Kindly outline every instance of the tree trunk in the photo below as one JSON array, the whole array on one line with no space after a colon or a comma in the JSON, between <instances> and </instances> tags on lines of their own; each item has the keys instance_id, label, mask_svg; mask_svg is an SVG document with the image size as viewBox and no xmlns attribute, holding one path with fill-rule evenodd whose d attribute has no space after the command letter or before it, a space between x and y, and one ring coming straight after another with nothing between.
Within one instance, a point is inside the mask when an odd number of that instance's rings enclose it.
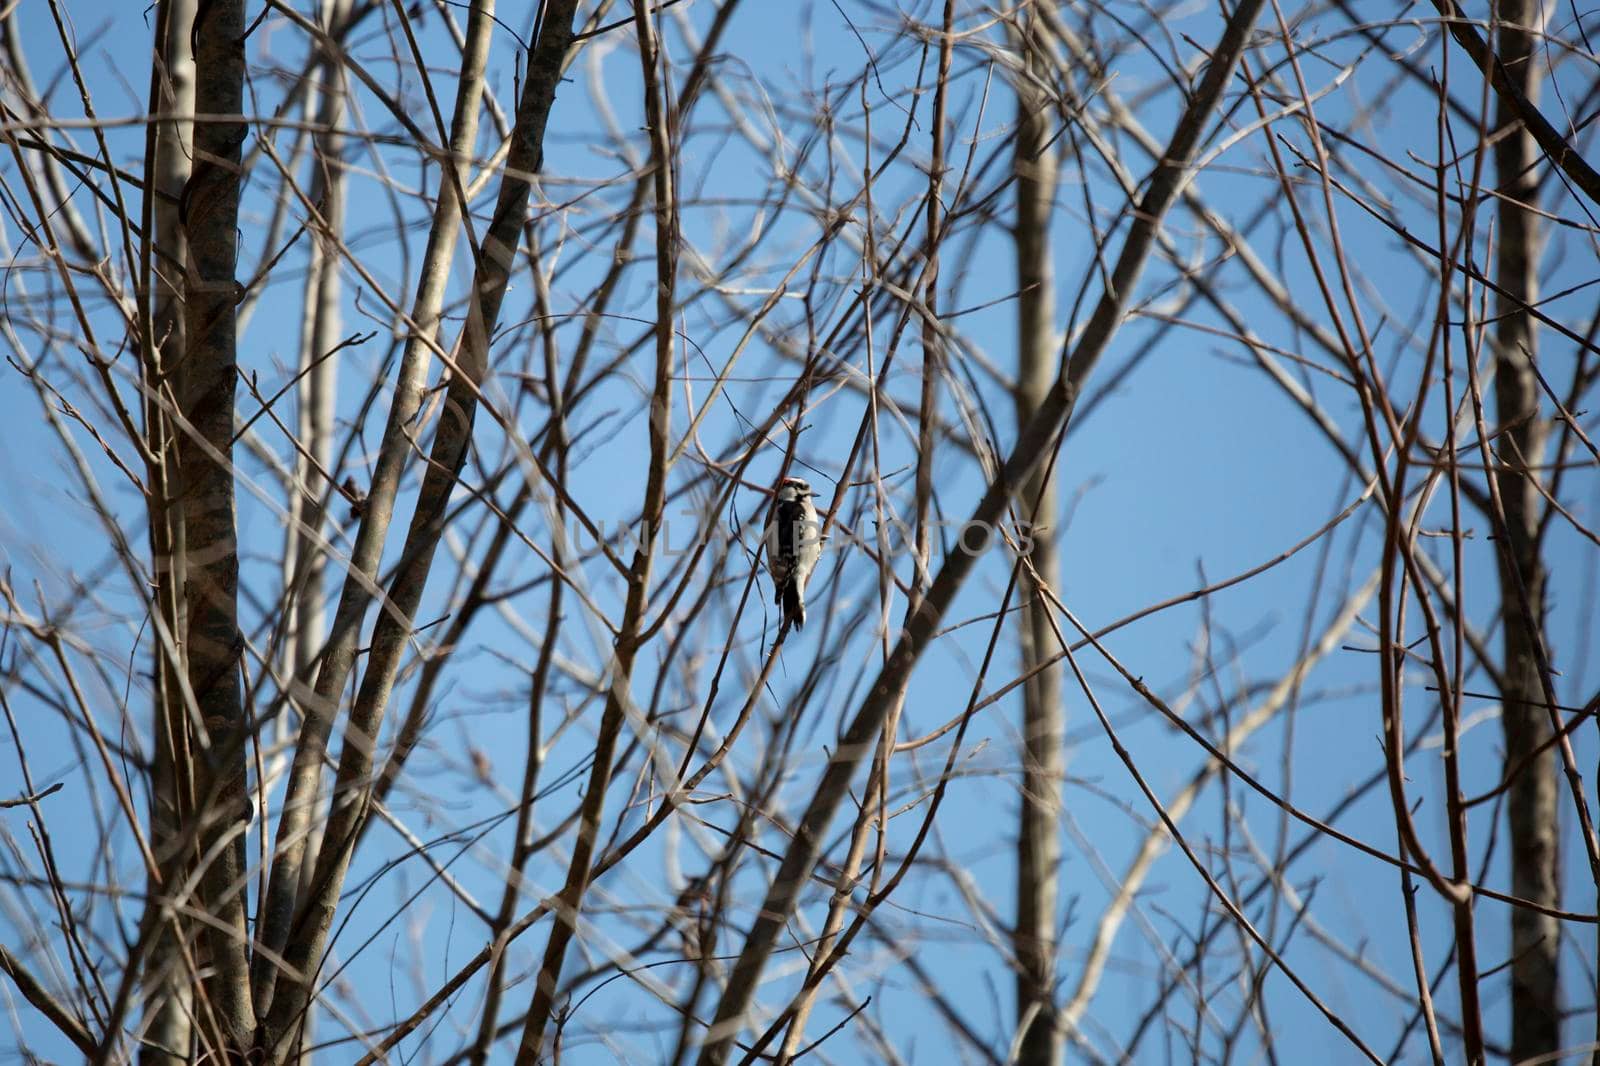
<instances>
[{"instance_id":1,"label":"tree trunk","mask_svg":"<svg viewBox=\"0 0 1600 1066\"><path fill-rule=\"evenodd\" d=\"M1016 989L1017 1026L1022 1035L1017 1062L1023 1066L1055 1066L1062 1058L1062 1039L1054 996L1057 945L1056 920L1060 858L1059 821L1064 723L1061 667L1057 665L1042 670L1024 685L1021 793L1017 850L1016 919L1013 940L1017 962ZM1015 150L1017 208L1014 234L1018 290L1018 361L1017 413L1019 424L1026 424L1043 403L1057 372L1060 351L1056 340L1049 232L1058 163L1050 141L1053 110L1028 74L1039 67L1028 22L1023 21L1020 45L1027 68L1018 81L1018 127ZM1056 647L1049 619L1050 608L1040 595L1040 585L1060 588L1054 525L1059 504L1053 478L1038 466L1019 492L1019 514L1046 528L1039 536L1030 535L1032 571L1024 570L1021 586L1027 599L1020 632L1022 671L1031 673Z\"/></svg>"},{"instance_id":2,"label":"tree trunk","mask_svg":"<svg viewBox=\"0 0 1600 1066\"><path fill-rule=\"evenodd\" d=\"M324 503L332 488L323 475L332 471L338 357L328 355L340 341L342 293L339 244L343 239L344 205L344 137L337 128L344 115L346 76L338 55L329 52L317 69L317 88L308 96L307 115L317 124L308 196L320 210L323 224L312 243L305 290L305 316L301 337L298 436L305 452L297 458L296 493L291 501L292 524L288 546L293 565L293 588L286 668L302 684L310 678L322 645L327 601L323 587L326 559L317 539L325 517ZM327 5L325 29L337 38L349 12L350 0L335 0Z\"/></svg>"},{"instance_id":3,"label":"tree trunk","mask_svg":"<svg viewBox=\"0 0 1600 1066\"><path fill-rule=\"evenodd\" d=\"M1506 517L1506 538L1499 551L1504 653L1502 705L1506 768L1523 767L1506 794L1513 894L1551 908L1560 902L1556 750L1552 744L1523 766L1524 758L1551 738L1551 723L1539 666L1547 577L1537 537L1543 500L1535 481L1547 440L1548 424L1539 417L1539 389L1532 363L1537 354L1536 326L1527 309L1536 299L1540 230L1533 208L1538 198L1537 147L1500 96L1495 126L1515 129L1495 143L1494 156L1500 194L1497 198L1497 357L1493 382L1498 423L1505 430L1497 443L1496 477ZM1559 928L1555 918L1524 907L1511 908L1512 1062L1547 1054L1560 1047L1558 962ZM1528 28L1539 19L1540 7L1529 0L1500 0L1497 48L1512 78L1531 100L1538 90L1535 38Z\"/></svg>"},{"instance_id":4,"label":"tree trunk","mask_svg":"<svg viewBox=\"0 0 1600 1066\"><path fill-rule=\"evenodd\" d=\"M185 349L181 407L188 423L180 437L179 456L184 478L185 594L188 616L188 675L208 741L199 761L201 891L209 918L201 937L209 973L203 987L215 1038L231 1056L251 1043L254 1023L249 987L245 894L245 833L251 814L245 764L247 733L240 674L243 645L237 618L238 560L232 455L236 369L236 306L243 292L236 279L241 147L247 131L243 121L210 120L194 124L193 172L179 205L188 238ZM237 116L243 112L244 0L210 0L197 11L194 29L197 115Z\"/></svg>"},{"instance_id":5,"label":"tree trunk","mask_svg":"<svg viewBox=\"0 0 1600 1066\"><path fill-rule=\"evenodd\" d=\"M140 295L152 301L144 400L146 441L156 460L152 468L149 527L155 604L166 632L153 641L155 686L151 788L151 841L162 870L161 882L150 878L147 923L165 923L160 897L181 881L187 865L177 839L193 813L189 720L184 707L181 681L183 637L183 526L178 445L169 406L185 346L181 272L186 244L178 207L190 170L192 123L180 119L159 123L154 130L154 155L147 194L153 225L149 291ZM192 993L190 964L174 925L156 933L143 977L144 1040L139 1056L142 1066L177 1066L190 1060ZM194 111L194 63L188 40L195 13L195 0L164 0L157 19L159 64L152 81L151 108L160 113L184 115Z\"/></svg>"}]
</instances>

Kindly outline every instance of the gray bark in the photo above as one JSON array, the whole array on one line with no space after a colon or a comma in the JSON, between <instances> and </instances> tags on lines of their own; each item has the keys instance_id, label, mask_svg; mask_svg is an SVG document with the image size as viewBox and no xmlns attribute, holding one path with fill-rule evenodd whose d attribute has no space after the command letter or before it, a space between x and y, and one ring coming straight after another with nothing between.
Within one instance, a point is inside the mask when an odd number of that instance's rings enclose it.
<instances>
[{"instance_id":1,"label":"gray bark","mask_svg":"<svg viewBox=\"0 0 1600 1066\"><path fill-rule=\"evenodd\" d=\"M177 205L190 172L192 123L174 120L160 123L154 131L148 211L153 224L150 275L151 320L145 378L144 409L148 446L157 459L152 469L149 529L156 608L167 633L154 641L153 762L151 772L151 845L162 867L161 882L149 878L150 910L144 921L166 923L158 902L164 887L179 881L187 864L177 845L182 826L193 816L189 719L184 708L179 637L183 632L183 526L177 445L167 404L174 392L167 373L179 367L185 344L181 270L187 252ZM141 1066L176 1066L188 1060L191 1039L192 981L176 921L170 929L158 931L144 967ZM151 109L177 115L192 113L194 106L194 66L189 44L195 0L163 0L158 16L157 68L152 78Z\"/></svg>"},{"instance_id":2,"label":"gray bark","mask_svg":"<svg viewBox=\"0 0 1600 1066\"><path fill-rule=\"evenodd\" d=\"M1054 996L1057 947L1056 919L1061 848L1059 834L1064 733L1062 669L1058 662L1035 675L1024 685L1015 931L1017 1025L1022 1032L1017 1061L1022 1066L1053 1066L1061 1061L1063 1042ZM1057 157L1049 143L1055 113L1027 73L1042 69L1025 21L1020 43L1026 69L1017 81L1018 119L1015 159L1017 205L1014 236L1018 291L1018 383L1016 405L1019 424L1026 424L1045 402L1058 367L1049 230L1057 172ZM1020 627L1021 669L1030 673L1052 657L1056 646L1042 587L1060 590L1055 523L1059 505L1054 479L1040 467L1027 478L1019 495L1019 514L1045 529L1032 537L1031 568L1025 568L1021 580L1026 603Z\"/></svg>"},{"instance_id":3,"label":"gray bark","mask_svg":"<svg viewBox=\"0 0 1600 1066\"><path fill-rule=\"evenodd\" d=\"M203 987L216 1038L229 1055L238 1054L251 1043L254 1026L249 991L245 894L245 831L250 815L245 760L247 737L240 672L242 645L237 616L238 564L232 456L236 376L236 306L242 291L236 279L241 147L247 132L243 121L211 120L195 124L193 170L179 205L188 240L185 291L186 340L181 395L187 426L179 441L179 461L183 469L188 676L204 725L206 744L197 761L203 902L211 917L200 936L209 973ZM243 113L245 3L241 0L210 0L197 10L194 27L197 114L232 116Z\"/></svg>"},{"instance_id":4,"label":"gray bark","mask_svg":"<svg viewBox=\"0 0 1600 1066\"><path fill-rule=\"evenodd\" d=\"M305 289L306 320L301 334L298 436L306 454L297 460L296 493L291 500L293 580L288 664L295 678L309 677L321 645L326 602L322 587L327 560L317 544L330 487L317 469L332 473L334 416L337 396L338 357L327 357L340 340L342 287L339 266L344 217L344 137L336 130L344 114L346 75L336 56L326 56L308 110L319 128L314 140L309 196L320 208L323 226L313 239ZM328 17L331 31L347 18L350 0L332 0Z\"/></svg>"},{"instance_id":5,"label":"gray bark","mask_svg":"<svg viewBox=\"0 0 1600 1066\"><path fill-rule=\"evenodd\" d=\"M1547 577L1537 534L1543 502L1533 469L1544 456L1549 424L1539 416L1539 389L1532 362L1537 356L1537 327L1527 308L1538 299L1539 223L1533 209L1538 199L1537 144L1521 125L1515 108L1502 96L1497 98L1496 127L1516 127L1495 144L1494 157L1498 182L1496 275L1503 294L1497 298L1496 359L1493 384L1498 422L1506 431L1498 442L1495 475L1505 514L1505 538L1498 551L1503 627L1502 721L1507 769L1523 766L1506 793L1513 894L1552 908L1560 903L1560 870L1557 757L1540 665ZM1559 988L1559 922L1548 915L1520 907L1510 909L1512 937L1511 994L1512 1062L1554 1052L1560 1045ZM1536 38L1527 28L1539 19L1540 6L1530 0L1499 0L1498 52L1508 74L1529 101L1536 99L1539 82ZM1530 753L1545 745L1544 749L1524 764Z\"/></svg>"}]
</instances>

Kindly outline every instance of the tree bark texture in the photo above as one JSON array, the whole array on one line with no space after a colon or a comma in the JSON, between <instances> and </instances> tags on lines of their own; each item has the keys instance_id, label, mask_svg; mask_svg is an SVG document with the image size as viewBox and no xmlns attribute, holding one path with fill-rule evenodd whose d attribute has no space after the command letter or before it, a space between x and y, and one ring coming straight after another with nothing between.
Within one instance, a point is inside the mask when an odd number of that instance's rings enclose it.
<instances>
[{"instance_id":1,"label":"tree bark texture","mask_svg":"<svg viewBox=\"0 0 1600 1066\"><path fill-rule=\"evenodd\" d=\"M1022 1034L1017 1062L1022 1066L1053 1066L1061 1061L1063 1043L1055 999L1057 941L1056 920L1061 854L1059 831L1064 732L1061 665L1055 664L1037 673L1024 685L1015 931L1017 1025ZM1024 20L1018 37L1026 70L1017 82L1018 122L1015 156L1017 206L1014 237L1018 291L1018 422L1025 425L1043 405L1058 369L1049 230L1057 177L1057 158L1050 142L1055 112L1028 73L1044 66L1036 60L1030 21ZM1055 524L1059 504L1053 476L1040 467L1027 478L1018 497L1019 515L1044 529L1031 537L1031 565L1020 577L1026 605L1020 626L1021 666L1025 674L1037 670L1056 648L1042 587L1060 588Z\"/></svg>"},{"instance_id":2,"label":"tree bark texture","mask_svg":"<svg viewBox=\"0 0 1600 1066\"><path fill-rule=\"evenodd\" d=\"M182 408L187 424L180 435L179 460L183 470L188 677L205 729L205 745L198 758L201 888L209 918L200 936L210 974L201 987L207 1002L202 1014L212 1019L221 1045L237 1053L249 1045L254 1026L249 990L245 888L245 830L251 815L246 776L247 729L240 674L243 645L237 618L238 562L232 454L236 377L236 306L243 292L236 279L241 149L248 130L243 122L224 117L195 122L192 173L178 205L188 240L185 286L186 346L182 370ZM195 113L210 116L240 116L243 111L245 3L241 0L206 0L197 7L192 38L196 73Z\"/></svg>"},{"instance_id":3,"label":"tree bark texture","mask_svg":"<svg viewBox=\"0 0 1600 1066\"><path fill-rule=\"evenodd\" d=\"M1506 768L1521 767L1506 796L1513 894L1552 908L1560 903L1560 872L1557 753L1552 744L1524 764L1530 753L1549 742L1552 730L1540 665L1547 579L1538 536L1543 500L1536 482L1548 435L1548 423L1539 416L1539 387L1532 362L1537 358L1537 326L1527 308L1538 299L1537 275L1540 235L1537 213L1539 149L1509 102L1497 95L1495 125L1502 133L1493 150L1498 187L1496 276L1502 292L1497 300L1496 359L1493 382L1497 419L1504 432L1497 444L1496 476L1506 518L1505 540L1498 547L1504 659L1502 705ZM1560 1046L1559 987L1559 928L1556 918L1522 907L1510 909L1512 936L1511 992L1512 1062L1550 1053ZM1528 0L1498 0L1498 52L1506 70L1527 99L1536 100L1539 83L1534 25L1540 19L1540 6Z\"/></svg>"},{"instance_id":4,"label":"tree bark texture","mask_svg":"<svg viewBox=\"0 0 1600 1066\"><path fill-rule=\"evenodd\" d=\"M145 923L169 923L161 908L166 888L180 882L187 865L178 837L194 815L191 734L181 681L184 615L182 484L178 453L181 445L170 413L186 349L182 271L186 258L186 242L179 208L192 157L192 122L174 119L157 124L153 139L154 156L147 192L152 229L150 291L141 294L152 302L143 401L148 448L156 459L151 468L149 531L155 603L164 631L154 643L153 762L151 773L151 842L162 870L161 881L151 878ZM189 1060L193 993L190 967L176 922L158 932L144 967L141 1066L176 1066ZM194 111L195 73L190 38L195 12L195 0L164 0L159 9L151 99L152 111L181 116Z\"/></svg>"}]
</instances>

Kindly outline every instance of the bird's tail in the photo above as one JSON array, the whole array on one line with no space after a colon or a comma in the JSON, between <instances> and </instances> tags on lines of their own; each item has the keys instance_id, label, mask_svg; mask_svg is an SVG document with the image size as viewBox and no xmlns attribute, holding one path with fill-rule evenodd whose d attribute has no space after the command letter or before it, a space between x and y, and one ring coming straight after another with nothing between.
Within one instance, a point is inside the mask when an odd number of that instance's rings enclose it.
<instances>
[{"instance_id":1,"label":"bird's tail","mask_svg":"<svg viewBox=\"0 0 1600 1066\"><path fill-rule=\"evenodd\" d=\"M796 630L803 629L806 617L804 604L800 594L797 582L792 579L785 583L782 589L782 598L784 613L791 622Z\"/></svg>"}]
</instances>

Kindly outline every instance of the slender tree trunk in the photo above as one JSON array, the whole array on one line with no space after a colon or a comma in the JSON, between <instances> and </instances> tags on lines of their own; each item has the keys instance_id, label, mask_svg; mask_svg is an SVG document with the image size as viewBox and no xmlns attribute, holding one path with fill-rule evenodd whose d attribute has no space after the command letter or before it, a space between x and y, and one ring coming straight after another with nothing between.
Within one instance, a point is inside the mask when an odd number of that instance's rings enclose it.
<instances>
[{"instance_id":1,"label":"slender tree trunk","mask_svg":"<svg viewBox=\"0 0 1600 1066\"><path fill-rule=\"evenodd\" d=\"M144 385L145 429L150 450L157 458L152 474L149 529L156 611L166 632L153 640L155 685L150 839L163 873L160 883L150 878L147 922L167 922L159 900L168 887L180 881L187 864L177 842L183 826L193 817L190 734L181 685L184 615L182 490L173 421L169 413L181 357L186 350L181 275L186 245L178 207L190 170L192 123L177 118L156 125L148 197L153 228L150 273L151 327ZM146 1066L177 1066L190 1058L192 994L189 965L175 925L159 933L146 964L143 993L145 1012L140 1062ZM195 8L194 0L163 0L158 17L157 68L152 82L151 107L158 112L175 115L191 114L194 107L194 65L189 43Z\"/></svg>"},{"instance_id":2,"label":"slender tree trunk","mask_svg":"<svg viewBox=\"0 0 1600 1066\"><path fill-rule=\"evenodd\" d=\"M325 515L323 504L331 488L322 473L331 474L338 357L327 354L340 342L342 290L338 244L343 238L345 191L343 162L344 138L337 128L344 114L346 75L337 55L327 55L319 69L317 88L309 95L307 111L317 125L309 187L310 200L319 206L324 226L312 242L305 291L305 319L301 337L298 436L305 452L297 461L296 492L291 502L291 557L294 561L288 667L297 682L304 682L312 672L322 644L326 599L323 587L326 559L316 539ZM333 0L327 5L326 30L335 36L348 14L351 0Z\"/></svg>"},{"instance_id":3,"label":"slender tree trunk","mask_svg":"<svg viewBox=\"0 0 1600 1066\"><path fill-rule=\"evenodd\" d=\"M1063 765L1064 716L1061 667L1055 664L1032 677L1023 688L1023 735L1015 930L1017 1026L1023 1033L1017 1061L1022 1066L1053 1066L1061 1060L1063 1042L1055 1004L1060 794ZM1043 404L1058 370L1059 348L1055 334L1049 231L1058 162L1048 143L1053 131L1052 110L1028 73L1045 69L1035 58L1028 21L1023 22L1019 44L1027 68L1017 80L1018 124L1015 152L1017 210L1014 235L1018 286L1018 422L1025 425ZM1031 539L1032 572L1024 571L1022 589L1027 599L1020 630L1022 670L1034 671L1056 648L1041 584L1060 589L1055 526L1058 501L1053 477L1037 466L1019 492L1019 513L1046 528Z\"/></svg>"},{"instance_id":4,"label":"slender tree trunk","mask_svg":"<svg viewBox=\"0 0 1600 1066\"><path fill-rule=\"evenodd\" d=\"M1538 650L1542 641L1547 575L1537 537L1543 500L1535 480L1547 441L1548 423L1539 417L1539 389L1532 362L1537 356L1537 331L1528 306L1536 301L1540 230L1534 208L1538 198L1537 145L1500 96L1495 125L1515 130L1502 136L1493 149L1498 183L1496 272L1502 295L1497 299L1497 358L1493 382L1499 426L1505 431L1498 442L1496 476L1505 511L1506 537L1499 551L1504 648L1502 714L1508 770L1551 738L1551 722L1540 674ZM1511 982L1512 1062L1547 1054L1560 1047L1558 960L1559 928L1555 918L1524 907L1511 908L1512 948ZM1556 750L1552 744L1526 764L1509 789L1507 800L1513 894L1551 908L1560 902ZM1512 78L1531 100L1539 87L1535 35L1528 29L1540 19L1540 6L1531 0L1499 0L1498 50Z\"/></svg>"},{"instance_id":5,"label":"slender tree trunk","mask_svg":"<svg viewBox=\"0 0 1600 1066\"><path fill-rule=\"evenodd\" d=\"M236 367L236 305L243 293L236 279L241 147L247 131L243 121L209 120L194 125L193 171L179 204L188 241L185 287L187 348L183 358L182 407L188 425L180 437L179 455L184 477L185 593L188 616L188 674L208 742L198 758L203 902L210 916L200 935L209 975L202 986L223 1047L239 1055L251 1042L254 1025L249 986L245 893L245 832L251 813L245 762L247 735L240 671L243 644L237 618L238 560L232 461ZM233 116L243 113L244 0L209 0L197 10L194 27L197 114Z\"/></svg>"}]
</instances>

